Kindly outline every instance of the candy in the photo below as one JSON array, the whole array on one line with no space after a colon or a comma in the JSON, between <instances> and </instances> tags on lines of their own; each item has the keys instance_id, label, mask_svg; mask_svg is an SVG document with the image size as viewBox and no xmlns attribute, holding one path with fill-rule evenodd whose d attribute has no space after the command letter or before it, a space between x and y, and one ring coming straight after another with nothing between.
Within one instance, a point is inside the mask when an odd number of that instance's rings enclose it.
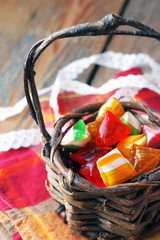
<instances>
[{"instance_id":1,"label":"candy","mask_svg":"<svg viewBox=\"0 0 160 240\"><path fill-rule=\"evenodd\" d=\"M80 176L84 177L85 178L90 182L100 187L106 187L101 177L98 169L97 168L96 161L97 163L97 158L96 158L94 159L93 159L88 162L87 162L83 165L81 167L78 172Z\"/></svg>"},{"instance_id":2,"label":"candy","mask_svg":"<svg viewBox=\"0 0 160 240\"><path fill-rule=\"evenodd\" d=\"M114 98L111 98L102 105L98 112L96 119L97 122L102 122L103 119L107 111L109 111L113 113L113 114L119 118L125 113L123 108L121 104L119 103L118 99L117 99L113 97Z\"/></svg>"},{"instance_id":3,"label":"candy","mask_svg":"<svg viewBox=\"0 0 160 240\"><path fill-rule=\"evenodd\" d=\"M90 141L91 137L87 129L83 120L81 119L73 126L72 126L64 136L62 139L61 144L61 146L68 147L68 148L76 150L84 146Z\"/></svg>"},{"instance_id":4,"label":"candy","mask_svg":"<svg viewBox=\"0 0 160 240\"><path fill-rule=\"evenodd\" d=\"M99 122L94 121L92 122L91 122L87 124L87 128L91 136L91 141L94 142L95 142L95 140L98 128L100 124Z\"/></svg>"},{"instance_id":5,"label":"candy","mask_svg":"<svg viewBox=\"0 0 160 240\"><path fill-rule=\"evenodd\" d=\"M154 129L146 125L143 125L142 128L142 132L145 133L146 133L147 137L147 147L156 148L160 148L160 130Z\"/></svg>"},{"instance_id":6,"label":"candy","mask_svg":"<svg viewBox=\"0 0 160 240\"><path fill-rule=\"evenodd\" d=\"M120 120L129 126L132 130L131 135L137 135L141 133L141 125L140 123L134 116L131 112L127 111L120 119Z\"/></svg>"},{"instance_id":7,"label":"candy","mask_svg":"<svg viewBox=\"0 0 160 240\"><path fill-rule=\"evenodd\" d=\"M107 111L109 111L113 113L113 114L119 118L125 113L123 108L121 104L119 103L118 99L114 98L111 98L103 104L99 110L97 115L96 120L88 124L87 123L87 127L92 139L91 141L94 142L96 137L97 131L99 127L99 126L103 119Z\"/></svg>"},{"instance_id":8,"label":"candy","mask_svg":"<svg viewBox=\"0 0 160 240\"><path fill-rule=\"evenodd\" d=\"M82 148L78 151L69 155L71 159L78 163L82 165L83 164L84 164L97 157L100 157L106 154L111 150L113 149L109 147L107 148L106 149L100 146L96 146L95 144L89 143L87 145Z\"/></svg>"},{"instance_id":9,"label":"candy","mask_svg":"<svg viewBox=\"0 0 160 240\"><path fill-rule=\"evenodd\" d=\"M118 150L119 149L114 149L102 157L98 159L97 164L98 169L100 172L101 177L106 186L112 186L123 183L124 182L133 177L137 174L133 167L130 163Z\"/></svg>"},{"instance_id":10,"label":"candy","mask_svg":"<svg viewBox=\"0 0 160 240\"><path fill-rule=\"evenodd\" d=\"M134 143L141 146L146 146L147 141L147 137L146 134L141 134L139 135L134 135L128 136L123 139L117 144L117 148L126 158L130 158L130 149L133 143L134 145Z\"/></svg>"},{"instance_id":11,"label":"candy","mask_svg":"<svg viewBox=\"0 0 160 240\"><path fill-rule=\"evenodd\" d=\"M108 146L112 146L118 142L124 137L130 134L131 133L131 129L128 125L124 124L121 120L112 113L109 111L107 111L104 118L99 127L97 133L96 138L96 142L97 146L102 146L106 147Z\"/></svg>"},{"instance_id":12,"label":"candy","mask_svg":"<svg viewBox=\"0 0 160 240\"><path fill-rule=\"evenodd\" d=\"M143 173L145 173L155 168L158 164L160 160L160 150L136 145L137 144L133 144L130 151L130 160L138 174Z\"/></svg>"}]
</instances>

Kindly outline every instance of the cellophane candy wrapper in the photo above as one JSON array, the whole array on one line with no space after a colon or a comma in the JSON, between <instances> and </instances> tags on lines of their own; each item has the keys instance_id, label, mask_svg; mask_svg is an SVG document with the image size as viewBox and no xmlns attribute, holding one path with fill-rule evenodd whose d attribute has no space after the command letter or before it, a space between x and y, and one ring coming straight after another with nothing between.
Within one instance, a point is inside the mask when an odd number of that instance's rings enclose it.
<instances>
[{"instance_id":1,"label":"cellophane candy wrapper","mask_svg":"<svg viewBox=\"0 0 160 240\"><path fill-rule=\"evenodd\" d=\"M160 99L160 64L158 63L148 55L142 53L136 54L125 54L118 52L109 51L104 53L82 58L73 62L59 70L55 81L53 85L47 88L39 90L39 97L49 94L49 102L48 107L52 110L54 117L50 118L53 120L58 119L62 115L73 110L73 109L92 103L104 101L111 97L120 98L121 96L125 96L135 97L144 104L156 109L160 112L160 105L158 104ZM6 151L12 148L16 149L22 146L27 147L31 145L37 145L40 141L39 129L29 129L27 130L13 131L13 132L0 135L0 151ZM102 85L98 87L90 86L85 83L78 81L79 74L83 73L86 69L95 64L108 68L116 69L117 73L110 79L106 79L106 82ZM0 108L0 121L4 121L8 118L21 113L27 104L25 98L23 98L12 107ZM52 132L53 121L48 121L46 125L51 134ZM130 99L126 97L126 101Z\"/></svg>"}]
</instances>

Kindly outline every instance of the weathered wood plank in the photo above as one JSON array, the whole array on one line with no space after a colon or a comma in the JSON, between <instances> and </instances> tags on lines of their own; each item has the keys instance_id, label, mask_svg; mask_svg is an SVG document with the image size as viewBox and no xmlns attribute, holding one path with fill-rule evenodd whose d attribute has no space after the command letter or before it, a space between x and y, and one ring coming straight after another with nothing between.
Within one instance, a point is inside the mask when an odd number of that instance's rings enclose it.
<instances>
[{"instance_id":1,"label":"weathered wood plank","mask_svg":"<svg viewBox=\"0 0 160 240\"><path fill-rule=\"evenodd\" d=\"M125 1L123 0L103 0L99 1L95 0L89 0L85 1L77 0L58 0L50 1L52 0L40 1L12 0L10 1L1 1L0 15L1 19L0 24L0 47L1 51L0 60L0 105L5 106L14 104L24 96L23 85L23 65L29 48L38 40L48 35L52 32L57 31L63 28L73 25L90 21L97 21L109 13L119 13ZM104 45L107 37L103 36L99 38L91 38L87 37L75 39L66 39L57 41L43 53L37 65L36 70L37 74L36 77L38 89L52 84L59 69L68 63L79 58L100 52ZM0 132L7 132L18 127L28 127L32 121L28 118L28 112L25 111L17 120L13 125L7 123L1 127ZM83 74L81 79L82 81L86 80ZM21 124L25 117L25 121Z\"/></svg>"},{"instance_id":2,"label":"weathered wood plank","mask_svg":"<svg viewBox=\"0 0 160 240\"><path fill-rule=\"evenodd\" d=\"M137 53L142 52L148 54L152 57L157 61L160 62L160 42L148 38L144 38L127 36L114 36L112 40L107 49L108 50L112 50L116 52L129 53ZM159 0L149 1L151 0L132 0L129 5L125 12L124 17L130 18L141 22L151 27L160 32L160 16L159 11L160 13L160 7ZM103 67L101 67L95 76L94 80L91 84L95 86L100 85L112 77L114 73L118 71L118 70L107 69Z\"/></svg>"},{"instance_id":3,"label":"weathered wood plank","mask_svg":"<svg viewBox=\"0 0 160 240\"><path fill-rule=\"evenodd\" d=\"M66 27L69 26L84 22L97 20L103 17L108 12L118 12L124 0L119 1L119 4L115 5L112 0L104 0L100 1L92 0L85 1L73 0L62 1L64 0L49 1L51 0L43 1L25 1L13 0L8 2L7 1L1 6L0 15L2 20L0 25L1 37L2 41L0 47L2 52L0 60L2 85L1 88L1 97L4 97L7 91L9 98L2 98L0 102L12 104L22 95L23 84L22 79L22 66L27 53L30 47L39 39L53 32ZM89 55L94 52L99 52L106 40L106 36L98 39L83 38L70 40L70 39L57 41L49 50L48 49L41 58L37 71L38 86L41 87L45 85L49 85L53 80L58 69L74 59Z\"/></svg>"}]
</instances>

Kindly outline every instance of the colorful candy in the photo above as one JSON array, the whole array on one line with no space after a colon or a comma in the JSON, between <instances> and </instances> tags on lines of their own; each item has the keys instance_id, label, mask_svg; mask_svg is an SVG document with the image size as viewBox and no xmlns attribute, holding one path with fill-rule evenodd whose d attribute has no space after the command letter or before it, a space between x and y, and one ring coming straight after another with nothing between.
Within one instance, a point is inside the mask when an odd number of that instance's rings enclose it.
<instances>
[{"instance_id":1,"label":"colorful candy","mask_svg":"<svg viewBox=\"0 0 160 240\"><path fill-rule=\"evenodd\" d=\"M118 100L119 99L117 99L113 97L114 98L111 98L102 105L98 112L96 119L97 122L102 122L103 119L107 111L109 111L113 113L116 117L120 118L125 112L122 106Z\"/></svg>"},{"instance_id":2,"label":"colorful candy","mask_svg":"<svg viewBox=\"0 0 160 240\"><path fill-rule=\"evenodd\" d=\"M160 148L160 130L154 129L146 125L143 125L142 128L142 133L146 133L147 137L147 147L156 148L158 148L156 149Z\"/></svg>"},{"instance_id":3,"label":"colorful candy","mask_svg":"<svg viewBox=\"0 0 160 240\"><path fill-rule=\"evenodd\" d=\"M112 98L105 102L99 110L96 118L90 122L85 122L81 119L76 124L72 125L64 132L64 136L61 142L61 146L67 147L72 151L69 155L70 166L81 176L85 178L92 183L100 187L110 187L124 182L138 175L149 171L155 168L159 164L160 158L160 150L158 149L149 148L149 147L160 148L160 131L151 128L147 126L142 126L137 118L129 111L125 112L117 98Z\"/></svg>"},{"instance_id":4,"label":"colorful candy","mask_svg":"<svg viewBox=\"0 0 160 240\"><path fill-rule=\"evenodd\" d=\"M101 177L98 169L97 168L96 161L97 163L97 158L93 159L87 162L81 166L78 172L80 176L82 176L92 183L100 187L106 187Z\"/></svg>"},{"instance_id":5,"label":"colorful candy","mask_svg":"<svg viewBox=\"0 0 160 240\"><path fill-rule=\"evenodd\" d=\"M118 149L114 149L102 157L98 159L97 164L98 169L100 172L101 177L106 186L112 186L123 183L124 182L133 177L137 174L133 167L127 159L120 153Z\"/></svg>"},{"instance_id":6,"label":"colorful candy","mask_svg":"<svg viewBox=\"0 0 160 240\"><path fill-rule=\"evenodd\" d=\"M119 118L125 113L123 107L117 99L113 97L114 98L111 98L104 103L99 110L95 121L88 124L87 123L88 129L88 130L92 138L93 143L95 140L98 128L104 117L107 111L109 111L113 113L113 114Z\"/></svg>"},{"instance_id":7,"label":"colorful candy","mask_svg":"<svg viewBox=\"0 0 160 240\"><path fill-rule=\"evenodd\" d=\"M84 146L90 141L91 137L87 129L83 120L81 118L77 123L72 126L64 136L62 139L61 144L61 146L67 147L71 149L76 150Z\"/></svg>"},{"instance_id":8,"label":"colorful candy","mask_svg":"<svg viewBox=\"0 0 160 240\"><path fill-rule=\"evenodd\" d=\"M137 174L144 173L145 173L155 168L158 164L160 160L160 150L136 145L137 144L133 144L130 151L130 160L134 167L137 172Z\"/></svg>"},{"instance_id":9,"label":"colorful candy","mask_svg":"<svg viewBox=\"0 0 160 240\"><path fill-rule=\"evenodd\" d=\"M120 118L120 120L129 126L132 130L131 135L137 135L141 133L141 125L138 119L136 119L132 113L128 111Z\"/></svg>"},{"instance_id":10,"label":"colorful candy","mask_svg":"<svg viewBox=\"0 0 160 240\"><path fill-rule=\"evenodd\" d=\"M106 154L111 150L113 149L109 147L108 148L104 148L100 146L96 146L96 144L90 143L87 144L87 145L82 148L78 151L69 155L71 159L78 163L82 165L97 157L100 157Z\"/></svg>"},{"instance_id":11,"label":"colorful candy","mask_svg":"<svg viewBox=\"0 0 160 240\"><path fill-rule=\"evenodd\" d=\"M98 146L102 146L106 147L108 146L112 146L118 142L124 137L130 134L131 133L131 129L128 125L124 124L121 120L112 113L109 111L107 111L104 118L99 127L97 132L96 139L96 143Z\"/></svg>"},{"instance_id":12,"label":"colorful candy","mask_svg":"<svg viewBox=\"0 0 160 240\"><path fill-rule=\"evenodd\" d=\"M147 137L146 134L142 134L138 135L134 135L128 136L124 138L117 144L117 148L126 158L130 158L130 149L131 147L134 143L141 146L146 146L147 141Z\"/></svg>"},{"instance_id":13,"label":"colorful candy","mask_svg":"<svg viewBox=\"0 0 160 240\"><path fill-rule=\"evenodd\" d=\"M95 142L95 140L98 128L99 128L100 123L96 121L92 121L94 122L91 122L87 124L87 128L91 136L91 141L94 142Z\"/></svg>"}]
</instances>

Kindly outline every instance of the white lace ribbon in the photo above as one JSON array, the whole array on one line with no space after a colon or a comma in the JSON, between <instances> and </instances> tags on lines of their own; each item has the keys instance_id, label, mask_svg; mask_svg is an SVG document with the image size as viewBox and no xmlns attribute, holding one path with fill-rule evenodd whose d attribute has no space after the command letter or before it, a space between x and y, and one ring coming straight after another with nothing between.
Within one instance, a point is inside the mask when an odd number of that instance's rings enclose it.
<instances>
[{"instance_id":1,"label":"white lace ribbon","mask_svg":"<svg viewBox=\"0 0 160 240\"><path fill-rule=\"evenodd\" d=\"M14 116L22 112L27 105L26 97L24 97L13 106L5 107L0 107L0 121L3 121L10 117ZM43 89L38 91L38 95L41 96L52 90L53 86L52 84L50 87L46 88Z\"/></svg>"},{"instance_id":2,"label":"white lace ribbon","mask_svg":"<svg viewBox=\"0 0 160 240\"><path fill-rule=\"evenodd\" d=\"M132 88L129 95L133 96L137 93L139 88L148 88L160 94L160 83L159 79L160 73L160 64L156 62L156 61L146 54L141 53L137 54L130 54L116 53L112 51L108 51L101 54L93 55L89 57L82 58L78 60L71 63L65 67L60 70L57 75L53 90L51 91L50 100L50 105L54 110L56 118L60 117L58 113L59 111L57 101L57 97L60 91L73 91L77 93L85 95L90 94L102 94L107 93L118 88L122 88L119 93L117 91L116 96L119 96L120 94L125 95L127 89L128 92L129 87ZM102 85L98 88L95 88L84 83L77 81L78 75L88 68L91 64L99 64L97 65L120 70L127 70L133 67L140 67L144 71L144 75L130 75L122 77L115 79L111 79ZM149 68L151 73L145 74L145 70ZM137 88L134 87L137 86Z\"/></svg>"},{"instance_id":3,"label":"white lace ribbon","mask_svg":"<svg viewBox=\"0 0 160 240\"><path fill-rule=\"evenodd\" d=\"M17 149L21 147L28 147L32 145L36 145L40 143L41 134L39 129L22 129L24 130L12 131L8 133L5 133L0 135L0 152L3 151L7 151L12 148L15 149ZM47 131L51 134L53 129L49 129L48 127Z\"/></svg>"},{"instance_id":4,"label":"white lace ribbon","mask_svg":"<svg viewBox=\"0 0 160 240\"><path fill-rule=\"evenodd\" d=\"M38 92L39 96L51 91L50 98L50 104L54 111L57 118L59 116L58 111L57 97L60 92L65 91L73 91L77 93L85 95L90 94L104 94L116 89L120 88L115 94L116 97L119 97L123 95L127 95L134 96L138 92L140 88L148 88L160 94L160 82L159 78L160 74L160 64L158 63L148 55L141 53L137 54L128 54L116 53L112 51L109 51L102 54L93 55L89 57L83 58L73 62L68 65L60 70L57 75L55 83L51 86L47 88L43 89ZM98 65L119 70L127 70L133 67L140 67L144 71L144 75L129 75L125 77L120 77L116 79L111 79L98 88L95 88L84 83L78 81L78 75L80 74L92 64L98 64ZM16 149L22 146L25 147L38 144L40 141L40 133L39 129L31 129L27 130L13 131L12 132L0 135L0 151L6 151L12 148ZM8 118L21 113L27 104L26 100L27 99L23 98L12 107L0 108L0 121L3 121ZM145 73L149 66L150 70L150 73Z\"/></svg>"}]
</instances>

